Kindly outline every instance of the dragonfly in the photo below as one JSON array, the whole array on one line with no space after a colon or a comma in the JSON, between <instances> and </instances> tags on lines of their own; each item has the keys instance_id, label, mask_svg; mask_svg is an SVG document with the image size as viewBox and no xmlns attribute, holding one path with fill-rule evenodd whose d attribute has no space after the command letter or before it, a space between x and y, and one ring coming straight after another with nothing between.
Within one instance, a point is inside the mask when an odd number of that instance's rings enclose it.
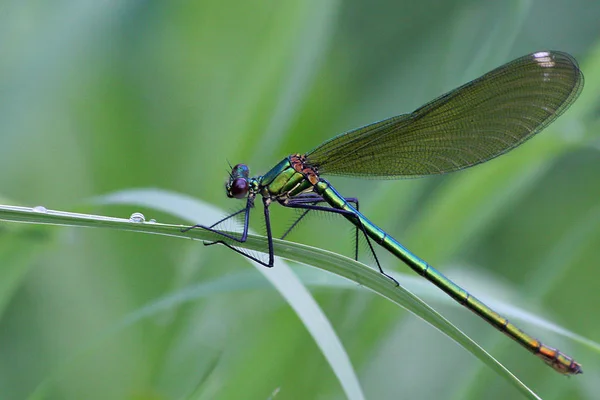
<instances>
[{"instance_id":1,"label":"dragonfly","mask_svg":"<svg viewBox=\"0 0 600 400\"><path fill-rule=\"evenodd\" d=\"M248 165L238 164L232 167L225 187L228 198L246 199L245 207L210 226L198 224L184 229L200 228L216 233L221 239L204 244L221 244L267 267L275 265L269 206L273 204L300 210L300 216L284 236L311 211L327 212L342 216L355 226L356 240L360 234L364 236L380 272L398 285L395 279L385 273L376 257L372 242L377 243L459 303L541 359L560 374L569 375L582 374L582 366L569 356L529 335L413 253L360 212L358 198L343 197L322 175L340 175L367 178L393 179L419 177L457 171L488 161L520 145L548 126L574 102L583 88L584 78L575 59L567 53L556 51L540 51L516 59L439 97L410 113L392 117L336 136L307 153L289 155L264 175L251 177ZM262 199L269 260L253 255L235 246L247 240L250 213L258 196ZM243 231L233 234L216 228L232 217L243 218ZM358 245L354 256L358 259Z\"/></svg>"}]
</instances>

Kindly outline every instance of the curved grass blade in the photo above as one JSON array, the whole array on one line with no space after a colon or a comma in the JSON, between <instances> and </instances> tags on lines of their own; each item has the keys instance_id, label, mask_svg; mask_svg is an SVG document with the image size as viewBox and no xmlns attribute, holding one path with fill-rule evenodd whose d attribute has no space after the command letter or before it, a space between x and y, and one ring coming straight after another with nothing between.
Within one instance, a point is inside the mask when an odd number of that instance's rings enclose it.
<instances>
[{"instance_id":1,"label":"curved grass blade","mask_svg":"<svg viewBox=\"0 0 600 400\"><path fill-rule=\"evenodd\" d=\"M349 258L321 249L274 239L276 255L325 270L347 278L394 302L430 324L470 352L495 371L528 398L538 398L536 394L477 344L452 324L411 293L401 287L397 287L389 280L374 270ZM0 220L4 220L73 226L102 227L147 233L207 240L214 240L216 234L203 230L195 230L182 234L180 225L168 225L157 223L148 224L132 223L124 219L101 217L83 214L48 212L40 213L24 211L17 207L0 207ZM150 189L151 190L134 190L119 193L120 203L128 196L130 203L150 205L152 196L180 197L184 202L190 199L187 197ZM247 249L259 251L264 248L265 238L251 235L242 246ZM271 269L259 268L267 276L285 268L275 268ZM177 214L175 207L171 213ZM108 195L103 202L108 202ZM112 201L116 202L117 196Z\"/></svg>"}]
</instances>

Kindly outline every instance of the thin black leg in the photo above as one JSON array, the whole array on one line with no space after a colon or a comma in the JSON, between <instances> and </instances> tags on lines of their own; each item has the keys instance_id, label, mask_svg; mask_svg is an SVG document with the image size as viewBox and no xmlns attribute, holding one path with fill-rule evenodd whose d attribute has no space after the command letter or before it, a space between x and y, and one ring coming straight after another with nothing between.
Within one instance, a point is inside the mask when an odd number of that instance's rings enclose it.
<instances>
[{"instance_id":1,"label":"thin black leg","mask_svg":"<svg viewBox=\"0 0 600 400\"><path fill-rule=\"evenodd\" d=\"M322 197L318 195L313 193L301 195L288 200L288 205L289 203L300 204L306 204L315 205L321 202L326 202ZM302 221L311 210L310 209L306 209L285 232L281 237L282 240ZM355 226L355 231L354 250L355 255L354 259L358 262L358 253L359 249L358 242L358 234L359 230L358 226ZM345 198L346 201L354 204L358 212L359 210L359 202L357 198ZM280 203L285 206L287 204Z\"/></svg>"},{"instance_id":2,"label":"thin black leg","mask_svg":"<svg viewBox=\"0 0 600 400\"><path fill-rule=\"evenodd\" d=\"M204 244L207 246L218 244L221 244L232 250L237 253L262 265L266 267L270 268L274 265L270 265L262 260L242 251L225 242L221 240L216 241Z\"/></svg>"},{"instance_id":3,"label":"thin black leg","mask_svg":"<svg viewBox=\"0 0 600 400\"><path fill-rule=\"evenodd\" d=\"M264 216L266 227L266 231L268 243L269 261L267 267L271 268L274 264L274 257L273 240L271 228L270 217L269 207L270 201L263 197L263 204Z\"/></svg>"},{"instance_id":4,"label":"thin black leg","mask_svg":"<svg viewBox=\"0 0 600 400\"><path fill-rule=\"evenodd\" d=\"M280 238L282 240L299 224L308 213L311 210L307 209L303 211L303 212L295 221L284 233ZM314 202L313 205L315 204Z\"/></svg>"},{"instance_id":5,"label":"thin black leg","mask_svg":"<svg viewBox=\"0 0 600 400\"><path fill-rule=\"evenodd\" d=\"M287 203L294 203L299 204L306 203L310 203L327 202L322 197L317 194L313 193L308 193L306 194L299 195L292 198L287 199ZM348 197L350 198L344 198L347 202L352 203L358 205L358 198Z\"/></svg>"},{"instance_id":6,"label":"thin black leg","mask_svg":"<svg viewBox=\"0 0 600 400\"><path fill-rule=\"evenodd\" d=\"M366 230L356 213L350 211L324 206L319 206L315 203L326 202L323 198L315 194L307 194L279 203L286 207L306 210L292 226L292 228L311 211L319 211L328 212L340 215L353 216L356 222L356 235L355 239L356 247L355 255L358 259L358 228L362 231L380 272L382 274L399 286L399 283L392 277L383 271ZM239 243L243 243L247 240L249 225L249 217L250 211L254 204L254 197L249 197L245 208L238 211L218 221L210 226L206 226L198 224L182 229L181 232L186 232L192 229L199 228L204 229L222 236L228 239ZM222 244L232 250L260 264L269 268L274 267L274 250L270 218L269 207L271 200L263 197L263 207L268 245L269 261L266 263L262 260L241 251L223 240L205 243L206 246L217 244ZM239 238L224 232L214 229L215 226L233 217L238 215L243 212L245 213L244 220L244 227L241 238ZM354 198L346 198L345 200L356 205L357 212L358 210L358 199ZM289 229L283 236L287 235L291 229Z\"/></svg>"},{"instance_id":7,"label":"thin black leg","mask_svg":"<svg viewBox=\"0 0 600 400\"><path fill-rule=\"evenodd\" d=\"M367 241L367 243L374 258L381 274L385 276L393 282L396 286L400 286L399 285L398 281L391 276L385 273L382 268L378 260L377 256L371 243L371 241L367 233L366 229L356 214L356 213L349 211L335 208L331 207L320 206L311 204L304 204L304 202L299 202L289 201L286 203L282 203L285 207L302 209L309 210L328 212L348 216L353 216L356 221L357 221L356 225L363 233Z\"/></svg>"},{"instance_id":8,"label":"thin black leg","mask_svg":"<svg viewBox=\"0 0 600 400\"><path fill-rule=\"evenodd\" d=\"M199 224L182 229L183 233L195 228L201 228L220 235L230 240L240 243L246 242L249 228L249 219L250 211L254 204L254 198L249 197L245 208L234 213L224 218L210 226L206 226ZM269 207L269 201L263 196L264 214L268 244L269 259L267 263L260 259L244 252L227 243L223 240L218 240L211 242L205 242L204 244L208 246L216 244L221 244L234 251L260 264L269 268L273 267L274 263L274 253L271 229ZM241 238L239 238L224 232L214 229L215 226L243 212L245 212L244 221L244 226Z\"/></svg>"},{"instance_id":9,"label":"thin black leg","mask_svg":"<svg viewBox=\"0 0 600 400\"><path fill-rule=\"evenodd\" d=\"M355 260L358 261L358 253L359 249L358 238L358 227L356 227L355 232L355 239L354 243L355 251ZM356 210L359 211L359 203L357 198L352 198L352 200L354 200ZM373 254L375 255L375 254L372 248L367 235L365 233L365 236ZM345 200L348 201L348 199Z\"/></svg>"},{"instance_id":10,"label":"thin black leg","mask_svg":"<svg viewBox=\"0 0 600 400\"><path fill-rule=\"evenodd\" d=\"M199 224L194 225L190 227L183 228L180 232L184 233L196 228L200 228L220 235L229 239L237 242L242 243L246 241L249 227L249 220L250 210L253 206L254 199L249 197L245 208L238 211L218 221L211 226L207 226ZM213 228L223 222L245 211L244 222L244 226L241 238L239 238ZM216 243L221 241L214 242L204 243L208 245Z\"/></svg>"}]
</instances>

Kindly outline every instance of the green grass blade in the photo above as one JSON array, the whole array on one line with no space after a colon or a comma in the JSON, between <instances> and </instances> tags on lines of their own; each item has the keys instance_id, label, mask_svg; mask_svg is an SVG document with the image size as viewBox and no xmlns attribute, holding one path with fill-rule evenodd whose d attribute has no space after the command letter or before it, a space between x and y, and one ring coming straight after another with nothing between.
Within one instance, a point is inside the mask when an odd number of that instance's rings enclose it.
<instances>
[{"instance_id":1,"label":"green grass blade","mask_svg":"<svg viewBox=\"0 0 600 400\"><path fill-rule=\"evenodd\" d=\"M325 270L347 278L388 299L404 308L425 321L452 339L474 355L522 393L529 398L538 398L536 394L489 354L467 336L425 303L404 288L395 286L392 282L374 270L349 258L324 250L299 244L274 239L276 255ZM0 211L0 219L12 221L60 225L94 227L101 227L203 240L214 240L216 235L200 229L181 234L182 225L171 225L159 223L135 223L127 219L61 212L46 210L42 212L22 207L1 206ZM154 190L134 190L103 197L97 200L106 203L132 204L137 197L136 204L148 206L154 201L158 202L161 196L173 200L179 197L179 203L170 203L172 207L171 211L175 216L180 213L182 202L194 202L187 197ZM243 247L252 250L259 251L264 248L265 239L251 234ZM267 276L274 274L282 274L285 268L261 269L261 272ZM210 212L209 207L196 203L206 212ZM159 203L156 208L161 208Z\"/></svg>"}]
</instances>

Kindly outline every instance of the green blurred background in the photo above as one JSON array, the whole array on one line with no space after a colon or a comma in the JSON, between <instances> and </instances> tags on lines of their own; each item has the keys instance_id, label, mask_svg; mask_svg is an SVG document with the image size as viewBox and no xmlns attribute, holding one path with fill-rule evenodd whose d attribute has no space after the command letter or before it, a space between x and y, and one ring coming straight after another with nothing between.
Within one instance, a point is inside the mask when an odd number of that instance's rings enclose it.
<instances>
[{"instance_id":1,"label":"green blurred background","mask_svg":"<svg viewBox=\"0 0 600 400\"><path fill-rule=\"evenodd\" d=\"M162 222L184 222L173 217L140 207L89 206L92 197L124 189L151 187L187 194L228 211L239 206L224 196L227 163L246 162L254 173L262 173L291 152L305 152L340 132L413 109L451 89L523 54L546 49L566 50L578 59L587 81L581 98L563 117L527 145L495 161L454 175L407 181L331 180L343 194L360 197L364 214L475 294L504 300L522 311L535 312L587 338L599 339L600 201L598 118L600 79L600 2L576 0L479 2L473 0L431 1L171 1L15 0L0 2L0 187L6 203L126 217L136 210ZM221 247L205 247L197 242L108 230L53 228L2 223L0 250L0 399L267 399L276 391L275 399L344 399L346 395L321 352L292 309L246 260ZM507 399L521 396L511 385L445 336L389 302L357 286L322 285L310 289L343 342L367 399ZM521 323L523 328L581 361L586 374L567 380L468 312L438 299L431 288L432 304L544 398L594 399L600 397L600 353L536 325ZM352 228L334 218L316 215L288 239L352 255ZM182 303L119 329L125 318L192 285L225 278L229 280L209 296ZM286 210L273 210L275 232L282 232L295 217ZM400 262L378 251L387 270L408 272ZM326 273L300 265L299 272Z\"/></svg>"}]
</instances>

